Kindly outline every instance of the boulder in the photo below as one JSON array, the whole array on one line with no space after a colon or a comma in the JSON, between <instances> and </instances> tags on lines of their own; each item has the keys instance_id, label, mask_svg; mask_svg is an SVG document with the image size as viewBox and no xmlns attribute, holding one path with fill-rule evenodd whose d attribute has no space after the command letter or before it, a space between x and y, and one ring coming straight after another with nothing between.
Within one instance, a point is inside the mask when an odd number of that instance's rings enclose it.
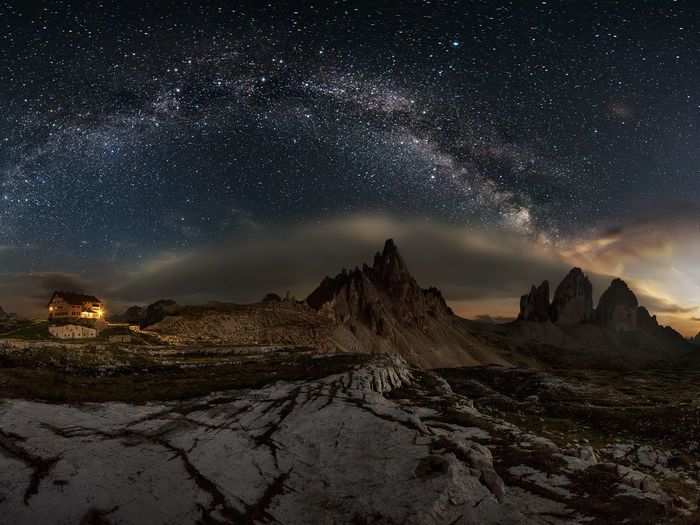
<instances>
[{"instance_id":1,"label":"boulder","mask_svg":"<svg viewBox=\"0 0 700 525\"><path fill-rule=\"evenodd\" d=\"M578 452L579 458L587 465L594 465L598 464L598 458L596 453L592 446L588 445L580 448Z\"/></svg>"},{"instance_id":2,"label":"boulder","mask_svg":"<svg viewBox=\"0 0 700 525\"><path fill-rule=\"evenodd\" d=\"M596 313L596 321L601 325L617 332L629 332L637 330L638 301L635 295L624 281L620 279L614 279L609 287L601 296Z\"/></svg>"},{"instance_id":3,"label":"boulder","mask_svg":"<svg viewBox=\"0 0 700 525\"><path fill-rule=\"evenodd\" d=\"M533 285L529 294L522 296L520 302L520 312L518 318L519 320L541 322L545 322L550 320L550 304L549 300L550 296L549 285L549 281L543 281L538 288Z\"/></svg>"},{"instance_id":4,"label":"boulder","mask_svg":"<svg viewBox=\"0 0 700 525\"><path fill-rule=\"evenodd\" d=\"M264 303L279 303L283 300L282 299L278 294L274 293L268 293L262 298L261 302Z\"/></svg>"},{"instance_id":5,"label":"boulder","mask_svg":"<svg viewBox=\"0 0 700 525\"><path fill-rule=\"evenodd\" d=\"M141 322L144 318L146 314L146 309L140 306L130 306L123 314L125 322L132 324L136 324Z\"/></svg>"},{"instance_id":6,"label":"boulder","mask_svg":"<svg viewBox=\"0 0 700 525\"><path fill-rule=\"evenodd\" d=\"M566 325L573 325L582 323L593 319L593 289L592 284L580 268L574 268L567 275L557 288L554 294L550 312L551 320L557 324Z\"/></svg>"},{"instance_id":7,"label":"boulder","mask_svg":"<svg viewBox=\"0 0 700 525\"><path fill-rule=\"evenodd\" d=\"M129 307L121 313L112 315L109 317L109 321L114 323L118 323L139 324L143 321L146 315L146 309L137 305Z\"/></svg>"},{"instance_id":8,"label":"boulder","mask_svg":"<svg viewBox=\"0 0 700 525\"><path fill-rule=\"evenodd\" d=\"M654 477L639 471L623 465L616 465L615 467L619 479L619 483L636 489L646 493L665 495L659 483Z\"/></svg>"},{"instance_id":9,"label":"boulder","mask_svg":"<svg viewBox=\"0 0 700 525\"><path fill-rule=\"evenodd\" d=\"M147 307L145 315L140 324L143 327L151 325L161 321L167 316L176 314L180 307L174 300L160 300L151 304Z\"/></svg>"}]
</instances>

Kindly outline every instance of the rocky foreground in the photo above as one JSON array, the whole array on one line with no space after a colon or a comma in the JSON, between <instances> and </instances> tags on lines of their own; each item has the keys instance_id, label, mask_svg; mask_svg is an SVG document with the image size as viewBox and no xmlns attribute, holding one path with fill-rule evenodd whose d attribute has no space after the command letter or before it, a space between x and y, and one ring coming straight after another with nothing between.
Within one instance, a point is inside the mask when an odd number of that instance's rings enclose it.
<instances>
[{"instance_id":1,"label":"rocky foreground","mask_svg":"<svg viewBox=\"0 0 700 525\"><path fill-rule=\"evenodd\" d=\"M697 522L697 441L667 442L633 428L596 431L614 417L600 420L590 415L633 406L632 414L643 416L645 404L617 390L595 404L592 397L605 394L600 378L560 377L548 373L496 367L458 369L437 373L410 369L400 357L386 355L347 364L344 370L313 379L277 381L258 388L227 390L186 400L130 404L114 402L67 405L8 399L0 403L0 521L16 524L57 523L112 524L221 523L479 524L538 523L693 523ZM683 405L687 419L676 423L697 430L697 407ZM659 402L659 390L648 394ZM310 359L334 360L334 355Z\"/></svg>"}]
</instances>

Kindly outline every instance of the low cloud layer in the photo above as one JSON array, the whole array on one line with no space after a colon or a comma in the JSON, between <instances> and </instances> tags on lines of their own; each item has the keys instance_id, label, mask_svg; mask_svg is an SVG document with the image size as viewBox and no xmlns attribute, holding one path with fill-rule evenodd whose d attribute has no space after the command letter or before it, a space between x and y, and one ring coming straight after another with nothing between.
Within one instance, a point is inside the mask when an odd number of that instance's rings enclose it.
<instances>
[{"instance_id":1,"label":"low cloud layer","mask_svg":"<svg viewBox=\"0 0 700 525\"><path fill-rule=\"evenodd\" d=\"M284 292L288 290L301 297L309 293L325 275L334 275L342 268L371 263L373 254L381 248L386 238L394 238L412 271L422 284L439 286L449 299L460 300L517 296L533 281L550 274L563 275L566 270L564 263L548 248L531 243L518 235L501 232L496 234L463 229L430 222L406 221L380 216L357 216L352 218L284 229L270 228L262 229L195 252L163 255L146 263L131 274L126 281L110 290L111 296L126 301L145 301L164 295L193 299L215 298L239 301L257 300L267 291Z\"/></svg>"},{"instance_id":2,"label":"low cloud layer","mask_svg":"<svg viewBox=\"0 0 700 525\"><path fill-rule=\"evenodd\" d=\"M53 290L72 290L81 291L86 289L86 285L78 275L66 273L46 272L44 273L12 273L0 274L0 306L9 311L17 311L24 314L34 314L39 307L45 306Z\"/></svg>"},{"instance_id":3,"label":"low cloud layer","mask_svg":"<svg viewBox=\"0 0 700 525\"><path fill-rule=\"evenodd\" d=\"M0 274L0 302L5 308L33 314L40 313L52 289L71 289L88 291L108 299L112 311L130 304L145 304L166 296L185 303L213 300L248 302L259 300L266 292L291 292L302 299L327 275L334 275L343 268L371 262L374 252L381 249L385 238L395 239L412 272L423 286L437 285L459 314L471 317L489 315L495 318L511 318L517 313L518 299L533 284L549 278L554 288L574 263L580 263L589 273L597 296L609 285L612 273L606 264L611 246L622 241L607 244L603 256L586 250L582 241L578 248L561 249L505 230L477 230L426 221L406 220L385 216L359 215L336 220L282 227L254 225L236 237L187 252L166 252L132 267L117 267L106 264L92 275L77 275L69 273ZM656 313L677 316L694 312L694 305L679 305L667 295L656 293L651 280L631 280L640 297L640 302Z\"/></svg>"},{"instance_id":4,"label":"low cloud layer","mask_svg":"<svg viewBox=\"0 0 700 525\"><path fill-rule=\"evenodd\" d=\"M570 244L562 253L569 262L597 273L621 276L633 284L641 303L659 315L660 321L671 324L688 335L698 330L692 323L692 313L697 313L700 302L700 238L700 208L696 205L684 203L668 209L655 209L653 218L643 211L614 226L608 226Z\"/></svg>"}]
</instances>

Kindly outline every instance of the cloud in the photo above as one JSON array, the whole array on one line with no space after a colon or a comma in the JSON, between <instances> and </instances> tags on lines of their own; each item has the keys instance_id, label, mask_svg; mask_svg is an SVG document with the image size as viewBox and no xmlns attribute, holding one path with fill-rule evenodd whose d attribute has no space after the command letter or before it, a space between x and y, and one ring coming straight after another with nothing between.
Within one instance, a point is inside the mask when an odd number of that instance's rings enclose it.
<instances>
[{"instance_id":1,"label":"cloud","mask_svg":"<svg viewBox=\"0 0 700 525\"><path fill-rule=\"evenodd\" d=\"M637 292L638 299L641 304L651 311L661 314L688 314L696 311L700 307L696 306L690 306L686 307L666 300L666 299Z\"/></svg>"},{"instance_id":2,"label":"cloud","mask_svg":"<svg viewBox=\"0 0 700 525\"><path fill-rule=\"evenodd\" d=\"M220 242L188 251L163 252L137 265L122 266L106 262L93 267L89 275L77 275L69 273L9 274L0 277L0 287L4 285L7 292L1 294L2 302L26 304L29 299L45 299L50 290L63 288L90 291L118 304L145 303L164 297L171 297L186 303L216 299L241 302L255 301L271 290L282 294L288 290L303 298L327 275L334 275L344 267L370 263L375 252L381 249L385 238L393 237L414 274L424 286L437 285L450 300L473 300L481 298L512 298L524 293L531 283L547 276L561 278L568 269L550 247L535 243L515 233L502 229L495 231L473 229L421 220L408 220L382 215L357 215L349 217L293 225L257 225L242 229L242 233Z\"/></svg>"},{"instance_id":3,"label":"cloud","mask_svg":"<svg viewBox=\"0 0 700 525\"><path fill-rule=\"evenodd\" d=\"M381 248L386 238L394 238L413 272L422 284L440 286L448 299L458 300L485 297L514 297L524 292L530 283L547 275L564 275L566 267L551 249L504 230L495 233L424 221L398 219L386 216L359 215L348 218L288 227L257 229L254 234L235 237L221 243L189 252L164 254L145 263L130 273L127 280L109 292L119 300L146 301L165 295L193 300L208 298L239 301L254 301L269 291L282 292L289 290L302 297L309 293L325 275L333 275L344 267L370 262L374 253Z\"/></svg>"},{"instance_id":4,"label":"cloud","mask_svg":"<svg viewBox=\"0 0 700 525\"><path fill-rule=\"evenodd\" d=\"M700 303L700 267L697 263L700 258L700 228L697 218L700 214L700 207L694 204L680 203L672 208L654 209L653 214L639 212L623 222L602 227L586 236L572 241L562 253L573 264L580 265L598 273L621 276L633 282L643 301L652 310L660 313L687 314L695 310Z\"/></svg>"},{"instance_id":5,"label":"cloud","mask_svg":"<svg viewBox=\"0 0 700 525\"><path fill-rule=\"evenodd\" d=\"M0 306L9 311L16 311L26 315L38 315L48 301L52 290L71 290L80 292L89 289L91 285L78 275L69 273L51 272L37 272L35 273L0 273Z\"/></svg>"}]
</instances>

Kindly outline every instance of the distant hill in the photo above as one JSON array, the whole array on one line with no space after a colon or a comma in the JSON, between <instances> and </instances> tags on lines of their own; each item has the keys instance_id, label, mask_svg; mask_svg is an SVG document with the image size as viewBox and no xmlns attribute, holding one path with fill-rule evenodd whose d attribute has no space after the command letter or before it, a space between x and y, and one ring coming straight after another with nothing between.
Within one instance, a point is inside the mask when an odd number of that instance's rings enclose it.
<instances>
[{"instance_id":1,"label":"distant hill","mask_svg":"<svg viewBox=\"0 0 700 525\"><path fill-rule=\"evenodd\" d=\"M305 305L287 301L248 304L244 305L229 303L210 303L202 305L179 305L173 301L160 301L147 308L141 324L144 330L157 333L173 343L187 344L291 346L315 347L320 351L330 351L334 349L330 341L330 336L334 327L330 321Z\"/></svg>"}]
</instances>

